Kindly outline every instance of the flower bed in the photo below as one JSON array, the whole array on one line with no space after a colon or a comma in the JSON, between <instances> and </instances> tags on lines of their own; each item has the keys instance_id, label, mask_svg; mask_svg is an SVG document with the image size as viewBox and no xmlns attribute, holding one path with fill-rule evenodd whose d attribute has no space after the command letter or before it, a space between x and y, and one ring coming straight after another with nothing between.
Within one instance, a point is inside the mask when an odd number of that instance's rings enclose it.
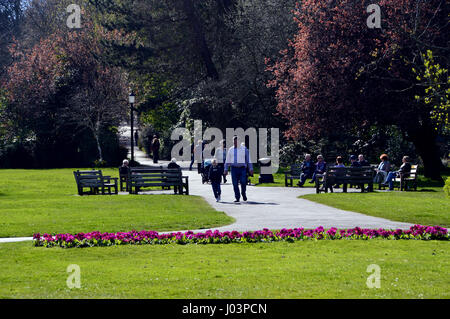
<instances>
[{"instance_id":1,"label":"flower bed","mask_svg":"<svg viewBox=\"0 0 450 319\"><path fill-rule=\"evenodd\" d=\"M209 230L204 233L194 233L190 231L184 233L180 232L167 234L160 234L154 231L138 231L111 233L104 233L98 232L71 234L45 235L35 234L33 238L34 246L72 248L121 245L142 245L146 244L155 245L178 244L213 244L246 243L275 242L283 241L290 242L305 240L363 240L376 239L399 240L449 240L449 234L446 229L438 226L428 226L416 225L407 230L363 229L358 227L350 229L342 229L332 228L327 230L322 227L311 229L298 228L275 231L265 230L250 232L227 231L223 232Z\"/></svg>"}]
</instances>

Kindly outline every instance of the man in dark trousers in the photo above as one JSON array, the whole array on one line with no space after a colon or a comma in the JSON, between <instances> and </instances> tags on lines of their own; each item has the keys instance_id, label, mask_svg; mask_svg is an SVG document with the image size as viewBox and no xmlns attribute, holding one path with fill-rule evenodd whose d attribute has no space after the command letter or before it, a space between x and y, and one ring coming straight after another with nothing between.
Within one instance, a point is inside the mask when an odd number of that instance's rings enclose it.
<instances>
[{"instance_id":1,"label":"man in dark trousers","mask_svg":"<svg viewBox=\"0 0 450 319\"><path fill-rule=\"evenodd\" d=\"M298 186L303 187L303 186L308 178L312 178L313 175L315 171L315 164L312 162L310 153L305 155L305 160L302 164L301 171L302 169L301 177L300 175L300 180L298 184Z\"/></svg>"},{"instance_id":2,"label":"man in dark trousers","mask_svg":"<svg viewBox=\"0 0 450 319\"><path fill-rule=\"evenodd\" d=\"M156 165L158 163L159 157L160 142L157 136L158 135L154 135L154 137L152 141L152 145L153 161Z\"/></svg>"},{"instance_id":3,"label":"man in dark trousers","mask_svg":"<svg viewBox=\"0 0 450 319\"><path fill-rule=\"evenodd\" d=\"M234 146L229 149L227 154L224 174L227 175L229 170L231 169L231 174L234 191L236 200L235 199L235 203L239 203L241 195L242 193L243 200L247 201L246 191L247 179L247 168L250 175L253 175L253 167L250 156L249 151L245 146L239 145L237 135L234 138ZM239 187L239 182L241 185L242 192L240 192Z\"/></svg>"},{"instance_id":4,"label":"man in dark trousers","mask_svg":"<svg viewBox=\"0 0 450 319\"><path fill-rule=\"evenodd\" d=\"M208 177L211 182L212 188L217 203L221 200L221 181L223 173L223 169L219 167L217 159L212 159L212 164L209 169L208 176Z\"/></svg>"}]
</instances>

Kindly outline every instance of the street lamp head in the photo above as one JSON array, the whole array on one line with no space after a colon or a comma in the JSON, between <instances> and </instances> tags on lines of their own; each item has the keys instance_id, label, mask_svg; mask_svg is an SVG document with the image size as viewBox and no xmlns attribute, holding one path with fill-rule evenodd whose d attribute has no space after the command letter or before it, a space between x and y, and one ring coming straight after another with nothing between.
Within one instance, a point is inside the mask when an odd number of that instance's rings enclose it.
<instances>
[{"instance_id":1,"label":"street lamp head","mask_svg":"<svg viewBox=\"0 0 450 319\"><path fill-rule=\"evenodd\" d=\"M129 96L129 102L130 104L134 104L135 102L135 96L133 92L131 92Z\"/></svg>"}]
</instances>

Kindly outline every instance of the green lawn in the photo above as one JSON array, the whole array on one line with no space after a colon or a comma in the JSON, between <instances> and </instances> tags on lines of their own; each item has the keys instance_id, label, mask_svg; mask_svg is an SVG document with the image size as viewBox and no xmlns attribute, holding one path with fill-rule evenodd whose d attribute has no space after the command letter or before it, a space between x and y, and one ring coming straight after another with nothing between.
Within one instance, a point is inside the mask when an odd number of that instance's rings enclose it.
<instances>
[{"instance_id":1,"label":"green lawn","mask_svg":"<svg viewBox=\"0 0 450 319\"><path fill-rule=\"evenodd\" d=\"M396 241L375 240L371 241L314 241L287 243L208 245L124 246L85 248L81 249L35 248L29 243L0 244L0 263L2 267L0 274L0 298L303 298L450 298L450 272L449 243L436 241ZM70 264L78 264L81 269L81 289L68 289L65 283L69 274L65 271ZM381 288L369 289L366 285L369 264L378 264L381 269Z\"/></svg>"},{"instance_id":2,"label":"green lawn","mask_svg":"<svg viewBox=\"0 0 450 319\"><path fill-rule=\"evenodd\" d=\"M111 232L149 229L159 231L180 230L210 228L233 223L233 219L222 212L217 212L202 198L193 196L155 195L148 195L77 196L77 190L72 169L56 169L54 170L0 170L0 237L30 236L37 232L43 233L86 232L97 230L105 232ZM118 176L118 169L103 169L104 175Z\"/></svg>"},{"instance_id":3,"label":"green lawn","mask_svg":"<svg viewBox=\"0 0 450 319\"><path fill-rule=\"evenodd\" d=\"M301 196L303 198L340 209L358 212L368 215L385 218L396 221L427 225L437 225L445 227L450 227L450 197L446 196L443 190L441 183L430 181L422 178L419 183L418 191L399 192L399 191L390 192L358 193L342 193L342 189L337 189L335 193L329 193L313 194Z\"/></svg>"},{"instance_id":4,"label":"green lawn","mask_svg":"<svg viewBox=\"0 0 450 319\"><path fill-rule=\"evenodd\" d=\"M252 184L256 184L257 187L285 187L285 174L282 172L286 169L281 169L280 168L279 173L273 174L274 178L274 183L268 183L258 184L259 180L259 174L255 173L253 177L250 177L251 182ZM304 185L304 187L315 187L315 183L310 183L308 182L312 179L309 178ZM300 180L296 179L293 182L293 187L298 187L297 185L299 181Z\"/></svg>"}]
</instances>

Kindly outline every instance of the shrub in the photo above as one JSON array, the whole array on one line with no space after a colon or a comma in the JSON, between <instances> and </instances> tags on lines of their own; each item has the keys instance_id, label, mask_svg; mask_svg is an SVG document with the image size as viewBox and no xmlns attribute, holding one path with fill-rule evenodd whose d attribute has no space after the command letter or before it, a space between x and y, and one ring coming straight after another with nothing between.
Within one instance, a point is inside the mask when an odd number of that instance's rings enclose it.
<instances>
[{"instance_id":1,"label":"shrub","mask_svg":"<svg viewBox=\"0 0 450 319\"><path fill-rule=\"evenodd\" d=\"M446 196L450 196L450 178L449 176L445 182L444 188L444 192L448 195Z\"/></svg>"},{"instance_id":2,"label":"shrub","mask_svg":"<svg viewBox=\"0 0 450 319\"><path fill-rule=\"evenodd\" d=\"M32 143L15 143L11 144L0 146L0 168L11 168L15 169L20 168L31 168L35 167L35 161L34 154L35 148Z\"/></svg>"}]
</instances>

